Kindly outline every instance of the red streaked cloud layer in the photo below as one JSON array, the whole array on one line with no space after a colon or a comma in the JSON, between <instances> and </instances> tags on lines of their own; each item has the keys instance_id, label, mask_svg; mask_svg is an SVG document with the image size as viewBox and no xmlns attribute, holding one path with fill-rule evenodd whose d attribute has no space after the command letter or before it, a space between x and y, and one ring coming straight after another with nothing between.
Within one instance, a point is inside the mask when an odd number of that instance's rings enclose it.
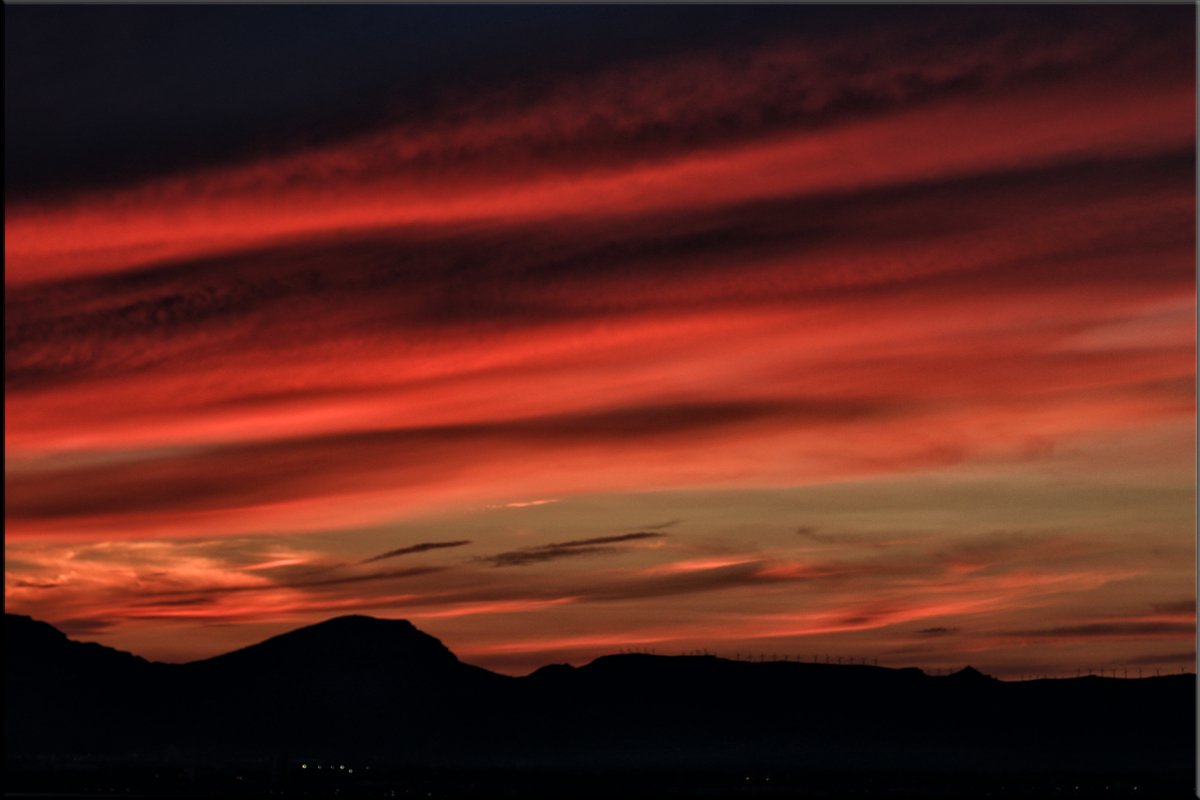
<instances>
[{"instance_id":1,"label":"red streaked cloud layer","mask_svg":"<svg viewBox=\"0 0 1200 800\"><path fill-rule=\"evenodd\" d=\"M168 659L205 656L231 636L197 633L232 625L254 635L345 612L409 617L474 661L511 672L624 647L808 650L841 646L920 664L991 663L997 671L1065 671L1086 656L1123 664L1172 664L1195 637L1190 589L1195 397L1195 81L1188 57L1115 26L1048 41L1007 33L983 45L917 54L904 31L874 42L790 43L638 63L449 104L442 117L292 153L6 208L6 600L8 608ZM583 497L666 498L685 490L720 500L750 490L771 498L818 485L878 486L934 474L946 485L884 537L850 523L809 529L804 508L769 502L738 519L718 514L666 526L582 512ZM1042 479L1064 488L1055 527L995 538L999 517L980 512L965 529L945 529L938 507L981 475L1017 488ZM1143 556L1073 494L1081 485L1101 491L1154 487L1174 492L1167 521L1153 524L1161 496L1132 507ZM1105 446L1113 457L1098 464L1077 454Z\"/></svg>"}]
</instances>

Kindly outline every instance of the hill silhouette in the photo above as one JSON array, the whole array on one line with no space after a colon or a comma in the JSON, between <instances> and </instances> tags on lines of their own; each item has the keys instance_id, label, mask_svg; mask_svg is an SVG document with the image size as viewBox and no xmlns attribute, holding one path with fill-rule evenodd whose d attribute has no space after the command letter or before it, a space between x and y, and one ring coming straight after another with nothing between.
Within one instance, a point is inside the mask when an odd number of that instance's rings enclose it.
<instances>
[{"instance_id":1,"label":"hill silhouette","mask_svg":"<svg viewBox=\"0 0 1200 800\"><path fill-rule=\"evenodd\" d=\"M970 669L937 678L915 669L785 662L753 663L703 656L610 655L580 667L550 665L517 679L463 663L439 641L404 621L348 616L305 627L221 656L181 665L155 663L103 646L72 641L48 624L25 617L5 615L5 735L7 758L83 757L118 759L167 754L197 763L246 758L367 761L379 765L482 769L508 767L610 770L660 769L919 770L971 769L993 772L1188 774L1194 766L1194 675L1124 680L1095 677L1009 683Z\"/></svg>"}]
</instances>

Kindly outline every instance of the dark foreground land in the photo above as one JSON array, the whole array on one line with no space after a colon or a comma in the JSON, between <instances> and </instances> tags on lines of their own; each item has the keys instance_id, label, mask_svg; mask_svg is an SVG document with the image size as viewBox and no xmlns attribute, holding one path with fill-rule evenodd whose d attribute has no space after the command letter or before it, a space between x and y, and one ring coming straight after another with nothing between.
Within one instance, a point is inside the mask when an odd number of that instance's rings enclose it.
<instances>
[{"instance_id":1,"label":"dark foreground land","mask_svg":"<svg viewBox=\"0 0 1200 800\"><path fill-rule=\"evenodd\" d=\"M519 679L462 664L444 645L404 622L350 616L304 628L233 653L184 665L157 664L95 644L75 643L47 624L6 614L5 651L5 794L239 795L304 794L355 796L586 795L1089 795L1194 796L1195 675L1139 679L1088 678L1004 683L969 669L936 679L917 670L816 664L734 662L713 657L607 656L578 669L556 664Z\"/></svg>"},{"instance_id":2,"label":"dark foreground land","mask_svg":"<svg viewBox=\"0 0 1200 800\"><path fill-rule=\"evenodd\" d=\"M356 768L356 773L303 771L299 762L263 759L190 766L159 762L109 764L83 761L74 764L28 763L16 758L7 764L6 795L68 796L83 797L107 794L129 796L246 796L291 795L364 797L585 796L701 796L869 797L874 796L966 797L1123 796L1148 797L1193 797L1191 780L1128 774L1074 776L1050 773L1004 774L947 769L943 771L879 770L864 771L689 769L444 768Z\"/></svg>"}]
</instances>

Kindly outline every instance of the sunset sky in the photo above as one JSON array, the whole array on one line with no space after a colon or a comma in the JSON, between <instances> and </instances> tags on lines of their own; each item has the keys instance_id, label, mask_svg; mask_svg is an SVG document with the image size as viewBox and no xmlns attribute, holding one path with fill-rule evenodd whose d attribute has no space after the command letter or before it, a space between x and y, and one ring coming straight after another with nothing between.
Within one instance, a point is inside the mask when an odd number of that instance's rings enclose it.
<instances>
[{"instance_id":1,"label":"sunset sky","mask_svg":"<svg viewBox=\"0 0 1200 800\"><path fill-rule=\"evenodd\" d=\"M628 649L877 659L880 666L957 669L967 664L1004 678L1092 669L1191 670L1195 655L1195 6L649 6L227 6L5 7L6 610L48 621L70 635L168 662L206 657L344 613L408 619L471 663L513 675Z\"/></svg>"}]
</instances>

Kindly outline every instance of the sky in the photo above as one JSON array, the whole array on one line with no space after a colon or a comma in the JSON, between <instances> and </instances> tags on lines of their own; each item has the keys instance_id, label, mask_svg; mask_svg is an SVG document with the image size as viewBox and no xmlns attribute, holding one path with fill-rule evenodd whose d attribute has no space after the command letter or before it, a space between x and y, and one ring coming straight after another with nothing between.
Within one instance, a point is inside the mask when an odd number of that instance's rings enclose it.
<instances>
[{"instance_id":1,"label":"sky","mask_svg":"<svg viewBox=\"0 0 1200 800\"><path fill-rule=\"evenodd\" d=\"M851 659L937 671L972 666L999 677L1194 670L1196 445L1195 9L1185 6L159 6L5 6L5 607L85 639L172 663L208 657L344 613L410 620L468 662L511 675L633 649L747 658Z\"/></svg>"}]
</instances>

